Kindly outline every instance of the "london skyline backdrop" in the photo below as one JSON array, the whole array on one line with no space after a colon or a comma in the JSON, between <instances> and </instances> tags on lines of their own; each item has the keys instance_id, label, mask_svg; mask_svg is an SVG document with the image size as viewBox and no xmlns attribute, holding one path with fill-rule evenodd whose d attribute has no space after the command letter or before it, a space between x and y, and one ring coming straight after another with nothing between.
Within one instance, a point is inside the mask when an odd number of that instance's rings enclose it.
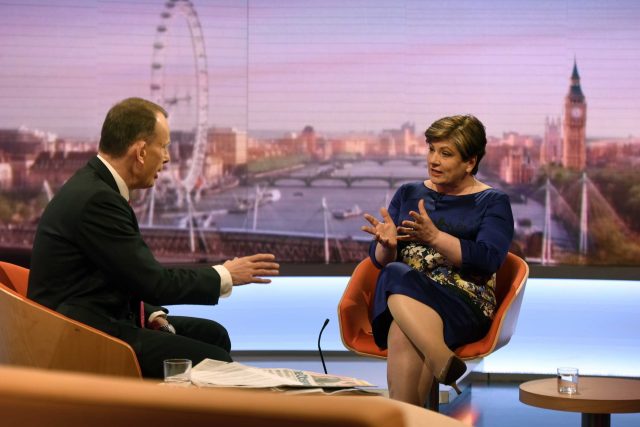
<instances>
[{"instance_id":1,"label":"london skyline backdrop","mask_svg":"<svg viewBox=\"0 0 640 427\"><path fill-rule=\"evenodd\" d=\"M413 0L339 1L194 1L194 6L202 26L209 73L209 126L227 126L249 131L297 131L310 124L320 133L359 132L396 128L406 121L415 122L417 133L440 116L463 113L475 114L485 123L489 136L511 131L543 136L545 118L560 116L575 58L577 62L587 103L587 138L640 136L640 85L636 75L640 65L640 3L629 0L608 1L453 1L445 3ZM112 104L130 95L148 98L153 47L165 2L100 0L31 1L23 3L0 0L0 128L25 127L53 132L62 137L97 138L104 115ZM177 15L169 26L170 37L164 64L170 74L165 80L170 95L193 96L194 61L186 18ZM172 126L177 129L194 127L194 101L172 112Z\"/></svg>"}]
</instances>

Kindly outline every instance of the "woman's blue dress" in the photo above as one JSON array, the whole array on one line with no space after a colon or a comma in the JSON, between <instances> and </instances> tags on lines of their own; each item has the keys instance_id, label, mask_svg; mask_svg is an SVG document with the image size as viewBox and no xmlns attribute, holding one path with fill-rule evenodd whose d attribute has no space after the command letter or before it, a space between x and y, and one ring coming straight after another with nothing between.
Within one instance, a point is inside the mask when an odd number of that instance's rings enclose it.
<instances>
[{"instance_id":1,"label":"woman's blue dress","mask_svg":"<svg viewBox=\"0 0 640 427\"><path fill-rule=\"evenodd\" d=\"M386 348L388 331L393 319L387 305L387 298L392 294L402 294L415 299L433 308L443 319L445 342L452 350L464 344L478 340L486 334L495 310L495 273L504 261L513 237L513 217L508 196L502 191L492 188L476 193L458 196L446 195L427 188L422 181L402 185L395 194L388 208L389 213L397 227L404 220L413 220L408 211L418 211L418 201L424 198L426 211L437 228L460 239L462 255L462 266L458 268L448 264L446 258L430 247L417 242L398 242L397 261L384 266L378 279L371 313L374 339L380 348ZM375 240L370 247L370 255L376 266L381 267L375 259Z\"/></svg>"}]
</instances>

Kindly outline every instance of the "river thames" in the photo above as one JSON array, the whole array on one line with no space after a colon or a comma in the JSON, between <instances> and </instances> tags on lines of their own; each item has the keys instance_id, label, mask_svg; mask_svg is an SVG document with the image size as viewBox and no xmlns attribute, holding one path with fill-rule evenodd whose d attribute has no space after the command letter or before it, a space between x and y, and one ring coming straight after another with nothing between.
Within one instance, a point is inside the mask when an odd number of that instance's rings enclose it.
<instances>
[{"instance_id":1,"label":"river thames","mask_svg":"<svg viewBox=\"0 0 640 427\"><path fill-rule=\"evenodd\" d=\"M381 178L353 182L349 188L344 181L329 178L316 180L308 187L300 178L312 176L331 166L313 165L298 169L279 179L276 186L267 187L265 183L257 185L241 186L214 193L206 193L194 202L197 221L201 228L208 229L253 231L295 235L299 234L337 238L370 239L368 235L359 229L366 223L361 214L367 212L378 216L380 207L387 206L397 187L389 188L388 177L405 177L409 181L421 181L427 178L426 163L401 160L392 160L382 164L372 161L362 161L343 164L332 170L331 177L377 177ZM541 232L544 226L544 206L528 195L522 195L487 179L480 172L478 179L494 187L501 188L510 193L516 228L521 235ZM186 227L186 209L178 210L166 208L155 213L155 225ZM556 221L552 221L551 233L555 245L570 249L575 246L564 227ZM257 190L263 192L262 198L271 199L254 208Z\"/></svg>"}]
</instances>

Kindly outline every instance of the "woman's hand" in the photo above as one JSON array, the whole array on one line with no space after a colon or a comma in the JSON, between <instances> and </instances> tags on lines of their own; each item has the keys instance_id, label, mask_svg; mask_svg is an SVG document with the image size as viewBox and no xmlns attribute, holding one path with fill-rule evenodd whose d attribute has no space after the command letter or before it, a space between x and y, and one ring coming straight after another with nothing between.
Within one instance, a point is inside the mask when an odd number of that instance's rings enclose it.
<instances>
[{"instance_id":1,"label":"woman's hand","mask_svg":"<svg viewBox=\"0 0 640 427\"><path fill-rule=\"evenodd\" d=\"M435 225L430 218L424 204L424 200L420 200L418 203L419 212L411 211L408 214L415 220L403 220L402 225L397 227L397 233L399 233L396 240L405 241L420 241L432 245L441 232Z\"/></svg>"},{"instance_id":2,"label":"woman's hand","mask_svg":"<svg viewBox=\"0 0 640 427\"><path fill-rule=\"evenodd\" d=\"M390 216L386 208L383 207L379 210L383 221L380 221L370 214L365 213L364 218L372 225L368 226L362 226L361 230L374 236L376 241L385 248L396 250L397 244L397 228L393 220Z\"/></svg>"}]
</instances>

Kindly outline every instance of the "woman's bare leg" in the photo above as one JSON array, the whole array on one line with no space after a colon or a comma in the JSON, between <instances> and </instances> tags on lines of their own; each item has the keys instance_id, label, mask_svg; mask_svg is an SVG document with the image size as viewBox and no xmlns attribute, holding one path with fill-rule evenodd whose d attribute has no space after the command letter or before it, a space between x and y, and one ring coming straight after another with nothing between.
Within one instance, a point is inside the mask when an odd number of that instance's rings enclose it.
<instances>
[{"instance_id":1,"label":"woman's bare leg","mask_svg":"<svg viewBox=\"0 0 640 427\"><path fill-rule=\"evenodd\" d=\"M443 335L443 323L438 313L428 306L410 297L399 294L393 294L388 299L388 306L396 324L399 328L425 358L435 376L440 378L447 367L449 361L454 353L446 346Z\"/></svg>"},{"instance_id":2,"label":"woman's bare leg","mask_svg":"<svg viewBox=\"0 0 640 427\"><path fill-rule=\"evenodd\" d=\"M428 363L426 363L424 357L394 321L391 325L388 336L387 380L390 398L423 407L426 401L433 379L433 373Z\"/></svg>"}]
</instances>

